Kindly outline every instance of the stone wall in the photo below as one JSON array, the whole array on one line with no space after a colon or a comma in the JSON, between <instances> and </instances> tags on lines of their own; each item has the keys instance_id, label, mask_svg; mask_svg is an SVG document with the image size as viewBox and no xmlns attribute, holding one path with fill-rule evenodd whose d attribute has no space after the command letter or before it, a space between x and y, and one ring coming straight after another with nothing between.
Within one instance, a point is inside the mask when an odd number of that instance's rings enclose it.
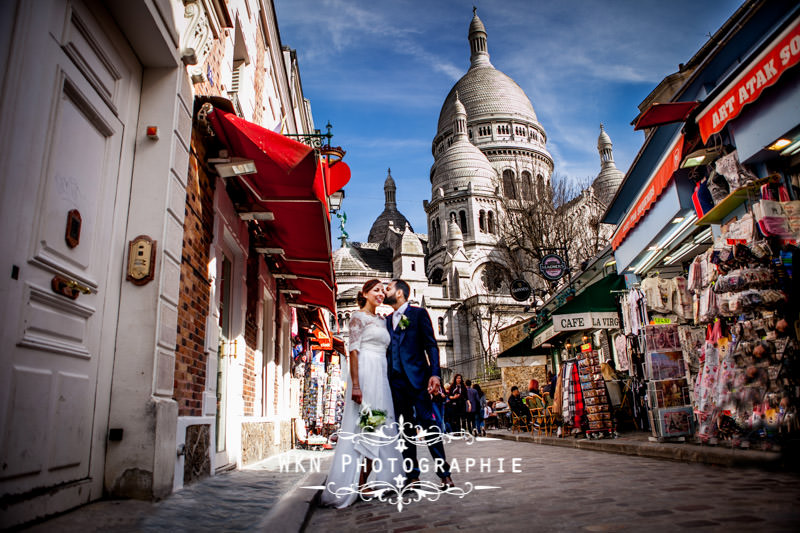
<instances>
[{"instance_id":1,"label":"stone wall","mask_svg":"<svg viewBox=\"0 0 800 533\"><path fill-rule=\"evenodd\" d=\"M498 379L482 382L481 381L480 385L488 401L494 401L498 399L501 395L502 389L502 380Z\"/></svg>"},{"instance_id":2,"label":"stone wall","mask_svg":"<svg viewBox=\"0 0 800 533\"><path fill-rule=\"evenodd\" d=\"M211 430L209 425L204 424L202 425L191 425L186 428L183 484L187 485L193 482L210 475L210 434Z\"/></svg>"},{"instance_id":3,"label":"stone wall","mask_svg":"<svg viewBox=\"0 0 800 533\"><path fill-rule=\"evenodd\" d=\"M528 326L529 320L525 320L498 330L498 336L500 344L500 350L503 351L513 346L519 342L529 334L529 330Z\"/></svg>"},{"instance_id":4,"label":"stone wall","mask_svg":"<svg viewBox=\"0 0 800 533\"><path fill-rule=\"evenodd\" d=\"M262 460L268 457L288 450L292 448L292 442L291 421L267 422L252 422L242 421L242 464L249 464ZM280 424L280 437L278 445L274 444L274 433L276 424Z\"/></svg>"},{"instance_id":5,"label":"stone wall","mask_svg":"<svg viewBox=\"0 0 800 533\"><path fill-rule=\"evenodd\" d=\"M502 395L506 400L510 394L512 386L517 386L523 395L527 394L529 380L534 379L538 380L540 388L546 384L546 366L542 365L537 366L517 367L506 367L502 368Z\"/></svg>"}]
</instances>

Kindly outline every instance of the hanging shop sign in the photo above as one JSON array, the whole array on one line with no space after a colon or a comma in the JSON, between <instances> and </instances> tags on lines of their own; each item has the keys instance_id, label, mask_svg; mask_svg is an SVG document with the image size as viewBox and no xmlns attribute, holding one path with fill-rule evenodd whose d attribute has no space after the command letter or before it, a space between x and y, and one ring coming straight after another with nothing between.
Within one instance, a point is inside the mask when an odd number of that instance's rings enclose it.
<instances>
[{"instance_id":1,"label":"hanging shop sign","mask_svg":"<svg viewBox=\"0 0 800 533\"><path fill-rule=\"evenodd\" d=\"M593 329L618 329L620 325L619 320L619 315L615 312L587 312L583 313L577 313L557 315L552 315L554 332Z\"/></svg>"},{"instance_id":2,"label":"hanging shop sign","mask_svg":"<svg viewBox=\"0 0 800 533\"><path fill-rule=\"evenodd\" d=\"M567 266L565 260L560 256L556 254L546 254L539 263L539 269L542 275L547 279L551 281L556 281L562 278L567 272Z\"/></svg>"},{"instance_id":3,"label":"hanging shop sign","mask_svg":"<svg viewBox=\"0 0 800 533\"><path fill-rule=\"evenodd\" d=\"M744 106L758 99L764 89L776 83L781 75L800 61L800 18L785 30L751 63L751 67L743 72L718 96L698 115L697 121L703 142L707 142L710 136L721 131L730 120L738 116Z\"/></svg>"},{"instance_id":4,"label":"hanging shop sign","mask_svg":"<svg viewBox=\"0 0 800 533\"><path fill-rule=\"evenodd\" d=\"M517 279L512 281L510 288L510 292L513 299L517 301L521 302L525 301L529 299L531 294L531 287L526 281L521 279Z\"/></svg>"},{"instance_id":5,"label":"hanging shop sign","mask_svg":"<svg viewBox=\"0 0 800 533\"><path fill-rule=\"evenodd\" d=\"M682 159L684 136L681 134L666 155L648 184L640 195L633 208L628 213L624 220L618 227L612 239L612 248L617 250L628 234L637 224L655 202L670 182L674 172L678 169Z\"/></svg>"}]
</instances>

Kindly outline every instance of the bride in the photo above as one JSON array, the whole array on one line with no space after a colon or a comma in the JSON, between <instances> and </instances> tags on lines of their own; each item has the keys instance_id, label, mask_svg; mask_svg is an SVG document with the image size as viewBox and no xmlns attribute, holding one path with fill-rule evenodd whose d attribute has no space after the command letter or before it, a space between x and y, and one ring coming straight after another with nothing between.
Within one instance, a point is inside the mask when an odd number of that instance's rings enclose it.
<instances>
[{"instance_id":1,"label":"bride","mask_svg":"<svg viewBox=\"0 0 800 533\"><path fill-rule=\"evenodd\" d=\"M402 468L402 455L392 443L384 445L371 443L357 437L360 432L359 420L362 407L386 411L386 421L374 430L392 436L397 434L391 392L388 379L386 350L390 342L390 335L387 329L385 319L376 314L376 309L384 300L384 288L380 280L374 279L365 283L356 297L360 310L352 314L349 324L349 363L350 371L347 388L351 393L345 404L340 433L331 467L321 499L323 504L340 508L351 505L357 498L359 488L365 484L374 467L374 480L391 483ZM337 496L336 491L343 488L355 490L340 490ZM355 434L357 438L346 438Z\"/></svg>"}]
</instances>

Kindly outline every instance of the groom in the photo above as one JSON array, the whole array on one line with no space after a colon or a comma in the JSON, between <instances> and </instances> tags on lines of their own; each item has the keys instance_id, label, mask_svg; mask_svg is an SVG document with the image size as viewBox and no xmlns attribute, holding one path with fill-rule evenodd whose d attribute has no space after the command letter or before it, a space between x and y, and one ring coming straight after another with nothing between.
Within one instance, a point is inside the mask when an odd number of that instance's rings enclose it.
<instances>
[{"instance_id":1,"label":"groom","mask_svg":"<svg viewBox=\"0 0 800 533\"><path fill-rule=\"evenodd\" d=\"M387 351L389 378L396 418L403 417L404 421L422 427L431 433L440 431L434 419L431 398L431 394L438 394L441 384L438 347L434 335L431 319L426 310L407 304L411 288L404 280L394 279L387 286L384 302L393 307L394 313L387 317L387 327L391 335L391 341ZM441 490L455 486L450 475L450 467L446 460L443 444L439 438L436 442L427 441L428 448L434 460L436 473L442 481ZM417 461L415 444L416 428L406 426L403 431L406 446L403 451L404 465L410 462L413 466L411 472L406 472L408 485L419 481L420 469Z\"/></svg>"}]
</instances>

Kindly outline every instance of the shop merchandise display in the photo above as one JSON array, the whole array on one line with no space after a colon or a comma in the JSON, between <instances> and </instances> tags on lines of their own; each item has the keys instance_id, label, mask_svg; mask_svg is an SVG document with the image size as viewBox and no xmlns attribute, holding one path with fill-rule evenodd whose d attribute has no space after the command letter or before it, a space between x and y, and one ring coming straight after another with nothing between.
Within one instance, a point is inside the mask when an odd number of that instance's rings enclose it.
<instances>
[{"instance_id":1,"label":"shop merchandise display","mask_svg":"<svg viewBox=\"0 0 800 533\"><path fill-rule=\"evenodd\" d=\"M613 431L609 400L606 389L605 382L600 367L599 354L597 350L589 350L579 353L577 360L577 365L586 419L585 428L586 435L591 438L611 435Z\"/></svg>"},{"instance_id":2,"label":"shop merchandise display","mask_svg":"<svg viewBox=\"0 0 800 533\"><path fill-rule=\"evenodd\" d=\"M696 323L706 326L706 339L699 351L695 342L694 354L686 358L689 365L696 357L700 362L694 384L694 408L698 423L697 437L704 442L714 442L720 439L730 439L745 446L758 441L770 446L779 433L790 429L798 394L796 353L797 339L789 322L797 319L796 304L788 297L792 290L791 257L796 251L791 241L762 238L758 236L773 233L774 225L764 228L763 217L745 216L726 227L711 249L695 258L690 268L689 287L694 294Z\"/></svg>"},{"instance_id":3,"label":"shop merchandise display","mask_svg":"<svg viewBox=\"0 0 800 533\"><path fill-rule=\"evenodd\" d=\"M693 430L693 421L687 367L682 349L679 326L675 324L645 326L643 333L646 350L645 355L645 373L647 380L647 394L651 427L653 436L659 438L681 437L691 435Z\"/></svg>"}]
</instances>

